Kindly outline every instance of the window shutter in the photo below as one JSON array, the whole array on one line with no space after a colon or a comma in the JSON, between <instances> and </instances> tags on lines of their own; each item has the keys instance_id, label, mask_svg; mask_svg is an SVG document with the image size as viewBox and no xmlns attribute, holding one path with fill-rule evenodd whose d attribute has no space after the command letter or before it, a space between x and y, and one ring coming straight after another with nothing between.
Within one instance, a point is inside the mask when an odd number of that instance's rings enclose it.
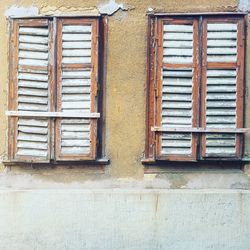
<instances>
[{"instance_id":1,"label":"window shutter","mask_svg":"<svg viewBox=\"0 0 250 250\"><path fill-rule=\"evenodd\" d=\"M97 21L96 19L61 19L58 24L58 73L57 104L57 108L59 112L76 113L91 113L96 112L97 106L97 78L98 64ZM68 118L58 119L56 127L56 156L57 160L93 160L96 156L96 138L97 120L90 118L76 118Z\"/></svg>"},{"instance_id":2,"label":"window shutter","mask_svg":"<svg viewBox=\"0 0 250 250\"><path fill-rule=\"evenodd\" d=\"M197 20L177 20L167 21L163 22L162 31L158 31L163 37L158 39L163 42L159 44L159 59L158 63L159 67L158 82L159 89L157 99L159 110L158 115L157 126L167 129L182 128L190 128L198 126L196 118L197 114L197 78L198 62L197 64L198 49L197 45L198 41L198 24ZM158 137L158 147L157 159L170 159L174 160L195 159L196 155L196 136L191 133L177 132L162 132Z\"/></svg>"},{"instance_id":3,"label":"window shutter","mask_svg":"<svg viewBox=\"0 0 250 250\"><path fill-rule=\"evenodd\" d=\"M12 160L31 161L42 162L50 160L50 121L46 118L39 118L34 115L39 112L48 112L50 109L50 84L51 78L49 61L51 45L51 38L50 25L47 20L36 20L24 20L14 21L12 47L10 47L12 59L11 79L10 108L13 111L17 111L17 117L10 117L12 132L11 130L12 140ZM29 117L32 113L34 117Z\"/></svg>"},{"instance_id":4,"label":"window shutter","mask_svg":"<svg viewBox=\"0 0 250 250\"><path fill-rule=\"evenodd\" d=\"M203 105L202 126L208 129L213 129L218 131L218 133L209 133L202 136L202 157L227 157L240 158L241 154L241 136L233 133L219 133L219 129L234 129L243 127L242 117L243 107L243 65L244 59L241 50L243 50L243 30L241 21L236 19L223 20L209 19L204 20L203 31L203 50L204 52L202 73L203 77L202 81Z\"/></svg>"}]
</instances>

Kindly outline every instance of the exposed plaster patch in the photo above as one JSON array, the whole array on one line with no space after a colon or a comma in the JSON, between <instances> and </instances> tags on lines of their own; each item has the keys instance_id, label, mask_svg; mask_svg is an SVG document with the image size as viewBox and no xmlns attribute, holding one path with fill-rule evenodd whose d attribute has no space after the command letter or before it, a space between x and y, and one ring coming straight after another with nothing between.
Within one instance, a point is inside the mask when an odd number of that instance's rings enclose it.
<instances>
[{"instance_id":1,"label":"exposed plaster patch","mask_svg":"<svg viewBox=\"0 0 250 250\"><path fill-rule=\"evenodd\" d=\"M242 11L246 11L250 12L250 0L239 0L238 5L238 10Z\"/></svg>"},{"instance_id":2,"label":"exposed plaster patch","mask_svg":"<svg viewBox=\"0 0 250 250\"><path fill-rule=\"evenodd\" d=\"M121 10L118 10L114 16L114 19L120 21L122 21L127 18L128 14L127 10L126 12Z\"/></svg>"},{"instance_id":3,"label":"exposed plaster patch","mask_svg":"<svg viewBox=\"0 0 250 250\"><path fill-rule=\"evenodd\" d=\"M63 6L58 6L60 7L46 5L42 5L40 9L40 14L43 15L49 16L56 15L83 15L98 15L99 13L98 9L95 7L81 7Z\"/></svg>"},{"instance_id":4,"label":"exposed plaster patch","mask_svg":"<svg viewBox=\"0 0 250 250\"><path fill-rule=\"evenodd\" d=\"M39 10L38 8L34 6L28 7L20 7L16 5L12 5L5 11L5 15L6 17L10 17L23 16L21 17L28 16L35 16L39 15Z\"/></svg>"},{"instance_id":5,"label":"exposed plaster patch","mask_svg":"<svg viewBox=\"0 0 250 250\"><path fill-rule=\"evenodd\" d=\"M109 2L108 3L100 4L98 7L99 12L102 14L112 15L113 14L119 10L127 11L129 9L123 4L119 4L114 1L116 0L109 0Z\"/></svg>"}]
</instances>

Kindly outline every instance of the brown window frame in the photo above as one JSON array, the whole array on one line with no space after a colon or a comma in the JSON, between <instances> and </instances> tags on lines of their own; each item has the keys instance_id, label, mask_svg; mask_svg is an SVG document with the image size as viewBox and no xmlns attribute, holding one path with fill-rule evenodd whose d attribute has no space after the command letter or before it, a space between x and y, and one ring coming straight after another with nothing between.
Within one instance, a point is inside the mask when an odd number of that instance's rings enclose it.
<instances>
[{"instance_id":1,"label":"brown window frame","mask_svg":"<svg viewBox=\"0 0 250 250\"><path fill-rule=\"evenodd\" d=\"M9 18L9 79L8 102L8 111L6 112L8 116L8 161L3 162L6 164L17 163L34 163L41 164L45 163L60 164L66 164L75 162L76 164L84 162L87 164L108 164L109 160L105 156L105 121L105 88L106 80L105 75L107 32L107 16L89 16L45 17L37 17L31 18L27 17ZM17 79L18 59L18 28L21 26L44 26L48 24L49 34L49 47L48 51L49 59L49 63L47 68L49 73L49 98L49 109L48 113L53 113L48 118L49 122L48 149L48 160L40 160L38 157L16 156L17 144L17 123L18 117L26 117L17 112L17 96L18 84ZM72 65L62 65L62 68L72 69L83 68L92 68L91 79L91 109L90 111L93 116L89 117L91 124L90 135L91 141L90 148L91 146L90 154L78 155L60 155L60 124L61 116L55 113L60 112L61 101L60 97L60 87L61 85L60 72L62 53L58 53L62 45L62 37L61 35L62 23L69 24L91 24L93 34L92 45L91 64L87 65L76 64ZM99 119L97 116L98 112L100 115ZM39 69L37 66L33 69Z\"/></svg>"},{"instance_id":2,"label":"brown window frame","mask_svg":"<svg viewBox=\"0 0 250 250\"><path fill-rule=\"evenodd\" d=\"M195 161L218 160L222 161L233 160L242 160L244 136L243 135L248 129L244 128L244 76L245 72L244 68L245 64L245 40L247 17L246 13L192 13L188 14L178 13L169 14L161 13L149 13L148 18L147 43L147 82L146 113L145 156L142 162L146 164L154 163L158 161ZM192 128L183 130L181 129L164 130L161 126L161 100L162 96L161 85L161 73L164 66L163 59L163 47L161 43L163 42L163 33L162 29L165 22L184 24L194 22L194 34L193 47L197 49L193 56L193 65L181 64L166 65L169 67L194 67L193 93L192 118ZM219 68L222 66L228 68L238 67L237 78L237 105L236 112L237 116L236 129L222 129L219 131L210 131L205 128L205 98L206 90L204 86L206 85L206 68L212 67ZM225 20L238 22L238 26L237 63L228 63L206 63L206 58L203 56L206 42L205 35L205 24L208 20L211 21L216 20L225 22ZM222 157L216 156L209 158L205 156L205 134L211 132L236 133L236 157ZM161 155L161 142L160 137L162 132L192 132L192 155Z\"/></svg>"}]
</instances>

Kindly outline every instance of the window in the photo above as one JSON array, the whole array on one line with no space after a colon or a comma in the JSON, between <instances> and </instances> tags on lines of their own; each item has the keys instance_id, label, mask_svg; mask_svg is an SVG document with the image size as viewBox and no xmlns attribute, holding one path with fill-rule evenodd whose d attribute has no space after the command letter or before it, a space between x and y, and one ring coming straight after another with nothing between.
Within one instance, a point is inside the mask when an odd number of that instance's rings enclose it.
<instances>
[{"instance_id":1,"label":"window","mask_svg":"<svg viewBox=\"0 0 250 250\"><path fill-rule=\"evenodd\" d=\"M148 162L158 160L189 161L217 159L221 160L234 159L241 159L243 148L243 133L247 130L243 128L244 94L244 57L245 39L244 16L240 15L195 15L191 16L165 15L149 16L148 65L148 80L146 148L146 157Z\"/></svg>"},{"instance_id":2,"label":"window","mask_svg":"<svg viewBox=\"0 0 250 250\"><path fill-rule=\"evenodd\" d=\"M101 112L99 95L100 89L101 59L99 55L101 46L100 33L100 17L74 18L66 18L16 19L10 20L10 44L9 55L10 65L9 98L9 109L7 113L9 117L9 157L11 161L32 162L68 161L95 160L98 156L98 135L100 128L99 124Z\"/></svg>"}]
</instances>

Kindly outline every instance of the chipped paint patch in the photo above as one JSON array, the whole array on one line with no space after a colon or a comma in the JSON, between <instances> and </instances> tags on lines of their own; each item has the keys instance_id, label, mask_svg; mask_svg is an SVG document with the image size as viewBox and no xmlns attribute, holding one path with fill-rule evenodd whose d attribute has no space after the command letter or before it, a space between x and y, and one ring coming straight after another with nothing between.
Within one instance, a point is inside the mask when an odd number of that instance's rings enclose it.
<instances>
[{"instance_id":1,"label":"chipped paint patch","mask_svg":"<svg viewBox=\"0 0 250 250\"><path fill-rule=\"evenodd\" d=\"M14 17L23 16L21 17L28 16L35 16L39 15L39 10L38 8L34 6L28 7L24 7L20 6L20 7L16 5L11 5L5 12L5 16L8 17Z\"/></svg>"},{"instance_id":2,"label":"chipped paint patch","mask_svg":"<svg viewBox=\"0 0 250 250\"><path fill-rule=\"evenodd\" d=\"M238 10L242 11L246 11L250 12L250 0L239 0L238 5Z\"/></svg>"},{"instance_id":3,"label":"chipped paint patch","mask_svg":"<svg viewBox=\"0 0 250 250\"><path fill-rule=\"evenodd\" d=\"M127 8L122 4L119 4L114 1L116 0L110 0L108 3L100 4L98 7L99 12L102 14L112 15L113 14L119 10L123 10L126 11L129 9Z\"/></svg>"}]
</instances>

